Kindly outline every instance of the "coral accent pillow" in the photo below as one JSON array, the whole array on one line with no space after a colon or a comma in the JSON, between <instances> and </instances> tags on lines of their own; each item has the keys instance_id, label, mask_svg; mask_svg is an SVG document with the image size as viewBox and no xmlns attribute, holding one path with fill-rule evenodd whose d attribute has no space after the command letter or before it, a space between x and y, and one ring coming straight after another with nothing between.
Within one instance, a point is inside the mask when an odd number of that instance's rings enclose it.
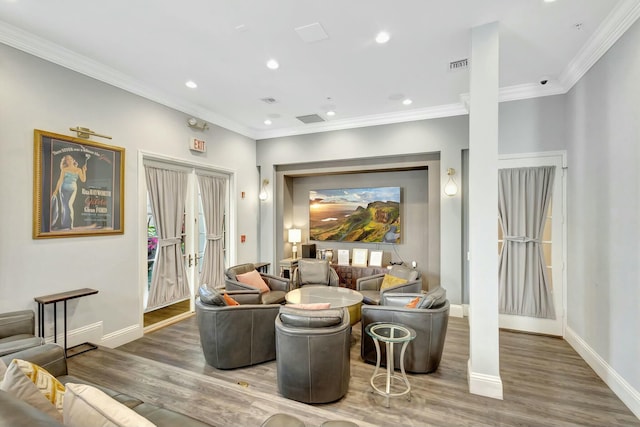
<instances>
[{"instance_id":1,"label":"coral accent pillow","mask_svg":"<svg viewBox=\"0 0 640 427\"><path fill-rule=\"evenodd\" d=\"M307 303L305 304L287 304L288 307L303 309L310 310L316 310L329 309L331 305L330 303Z\"/></svg>"},{"instance_id":2,"label":"coral accent pillow","mask_svg":"<svg viewBox=\"0 0 640 427\"><path fill-rule=\"evenodd\" d=\"M403 284L407 283L406 279L399 278L388 274L385 274L380 288L381 290L397 286Z\"/></svg>"},{"instance_id":3,"label":"coral accent pillow","mask_svg":"<svg viewBox=\"0 0 640 427\"><path fill-rule=\"evenodd\" d=\"M30 362L17 359L13 359L6 371L4 378L0 384L0 389L31 405L52 417L62 422L63 399L65 392L65 387L52 375L43 368Z\"/></svg>"},{"instance_id":4,"label":"coral accent pillow","mask_svg":"<svg viewBox=\"0 0 640 427\"><path fill-rule=\"evenodd\" d=\"M418 304L422 299L422 297L417 297L413 299L410 302L405 305L406 308L416 308Z\"/></svg>"},{"instance_id":5,"label":"coral accent pillow","mask_svg":"<svg viewBox=\"0 0 640 427\"><path fill-rule=\"evenodd\" d=\"M71 427L102 426L129 427L155 427L155 425L123 404L116 401L100 390L89 385L81 384L67 383L67 394L64 400L64 425Z\"/></svg>"},{"instance_id":6,"label":"coral accent pillow","mask_svg":"<svg viewBox=\"0 0 640 427\"><path fill-rule=\"evenodd\" d=\"M225 302L227 306L236 306L240 305L237 301L227 294L225 293L224 292L223 297Z\"/></svg>"},{"instance_id":7,"label":"coral accent pillow","mask_svg":"<svg viewBox=\"0 0 640 427\"><path fill-rule=\"evenodd\" d=\"M271 291L257 270L254 270L246 273L238 274L236 277L239 282L243 283L255 288L259 289L261 293Z\"/></svg>"}]
</instances>

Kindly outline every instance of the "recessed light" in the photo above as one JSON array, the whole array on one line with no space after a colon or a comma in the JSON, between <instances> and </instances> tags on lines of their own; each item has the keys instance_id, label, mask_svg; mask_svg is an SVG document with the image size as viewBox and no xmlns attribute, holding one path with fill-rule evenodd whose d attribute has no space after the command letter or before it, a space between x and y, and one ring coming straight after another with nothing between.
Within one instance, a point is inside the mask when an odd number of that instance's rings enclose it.
<instances>
[{"instance_id":1,"label":"recessed light","mask_svg":"<svg viewBox=\"0 0 640 427\"><path fill-rule=\"evenodd\" d=\"M190 80L185 83L185 85L189 88L194 89L198 87L198 85L193 81Z\"/></svg>"},{"instance_id":2,"label":"recessed light","mask_svg":"<svg viewBox=\"0 0 640 427\"><path fill-rule=\"evenodd\" d=\"M272 121L268 119L266 119L265 121L264 119L264 124L267 125L271 125L272 123Z\"/></svg>"},{"instance_id":3,"label":"recessed light","mask_svg":"<svg viewBox=\"0 0 640 427\"><path fill-rule=\"evenodd\" d=\"M331 110L326 112L327 116L335 116L336 112L335 114L335 111Z\"/></svg>"},{"instance_id":4,"label":"recessed light","mask_svg":"<svg viewBox=\"0 0 640 427\"><path fill-rule=\"evenodd\" d=\"M555 0L544 0L545 3L551 3L557 1Z\"/></svg>"},{"instance_id":5,"label":"recessed light","mask_svg":"<svg viewBox=\"0 0 640 427\"><path fill-rule=\"evenodd\" d=\"M270 69L275 70L279 68L279 64L275 59L271 59L267 61L266 66Z\"/></svg>"},{"instance_id":6,"label":"recessed light","mask_svg":"<svg viewBox=\"0 0 640 427\"><path fill-rule=\"evenodd\" d=\"M389 33L383 31L383 32L378 33L375 39L377 43L382 44L386 43L390 40L390 36Z\"/></svg>"},{"instance_id":7,"label":"recessed light","mask_svg":"<svg viewBox=\"0 0 640 427\"><path fill-rule=\"evenodd\" d=\"M412 104L413 101L411 99L407 98L402 101L402 104L407 106Z\"/></svg>"}]
</instances>

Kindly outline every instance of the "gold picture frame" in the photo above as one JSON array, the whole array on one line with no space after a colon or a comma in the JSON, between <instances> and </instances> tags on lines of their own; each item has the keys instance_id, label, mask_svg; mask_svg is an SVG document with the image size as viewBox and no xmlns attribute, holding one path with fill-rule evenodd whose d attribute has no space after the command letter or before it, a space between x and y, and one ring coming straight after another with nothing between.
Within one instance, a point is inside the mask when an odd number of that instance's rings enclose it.
<instances>
[{"instance_id":1,"label":"gold picture frame","mask_svg":"<svg viewBox=\"0 0 640 427\"><path fill-rule=\"evenodd\" d=\"M33 212L33 239L124 234L124 148L113 146L36 129L34 133L34 189Z\"/></svg>"}]
</instances>

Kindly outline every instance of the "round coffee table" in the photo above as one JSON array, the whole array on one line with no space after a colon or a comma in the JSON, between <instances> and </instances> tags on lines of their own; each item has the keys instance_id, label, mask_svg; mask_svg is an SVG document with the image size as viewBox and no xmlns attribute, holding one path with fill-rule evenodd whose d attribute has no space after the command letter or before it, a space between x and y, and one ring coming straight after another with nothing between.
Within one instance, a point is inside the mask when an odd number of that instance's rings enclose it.
<instances>
[{"instance_id":1,"label":"round coffee table","mask_svg":"<svg viewBox=\"0 0 640 427\"><path fill-rule=\"evenodd\" d=\"M287 303L294 304L325 303L331 303L330 308L336 308L347 307L350 315L350 323L352 326L359 322L361 317L360 309L362 304L363 296L359 292L346 288L322 285L320 286L306 286L288 292L285 297Z\"/></svg>"}]
</instances>

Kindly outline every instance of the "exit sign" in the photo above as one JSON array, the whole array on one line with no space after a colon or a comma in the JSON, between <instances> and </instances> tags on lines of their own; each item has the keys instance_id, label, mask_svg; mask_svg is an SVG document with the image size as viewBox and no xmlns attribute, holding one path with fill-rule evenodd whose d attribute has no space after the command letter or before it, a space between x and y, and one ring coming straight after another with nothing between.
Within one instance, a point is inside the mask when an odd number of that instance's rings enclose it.
<instances>
[{"instance_id":1,"label":"exit sign","mask_svg":"<svg viewBox=\"0 0 640 427\"><path fill-rule=\"evenodd\" d=\"M193 136L190 140L190 146L189 148L194 151L201 152L206 152L206 144L204 140L198 139L194 137Z\"/></svg>"}]
</instances>

